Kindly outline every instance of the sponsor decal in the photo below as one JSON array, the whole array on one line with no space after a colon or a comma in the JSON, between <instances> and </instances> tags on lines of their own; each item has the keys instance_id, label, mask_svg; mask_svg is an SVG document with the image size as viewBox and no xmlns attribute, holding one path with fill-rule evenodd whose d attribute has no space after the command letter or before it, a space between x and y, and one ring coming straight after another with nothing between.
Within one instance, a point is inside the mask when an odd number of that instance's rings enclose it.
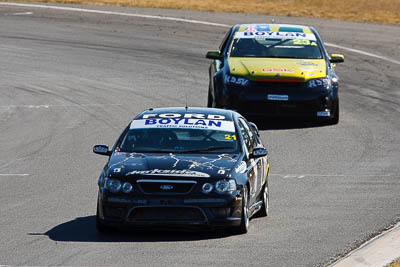
<instances>
[{"instance_id":1,"label":"sponsor decal","mask_svg":"<svg viewBox=\"0 0 400 267\"><path fill-rule=\"evenodd\" d=\"M302 67L301 70L304 71L319 71L319 69L312 67Z\"/></svg>"},{"instance_id":2,"label":"sponsor decal","mask_svg":"<svg viewBox=\"0 0 400 267\"><path fill-rule=\"evenodd\" d=\"M161 184L160 189L165 190L172 190L174 187L171 185L162 185Z\"/></svg>"},{"instance_id":3,"label":"sponsor decal","mask_svg":"<svg viewBox=\"0 0 400 267\"><path fill-rule=\"evenodd\" d=\"M176 170L174 169L170 170L166 170L154 169L152 170L144 170L142 171L136 170L126 173L127 177L129 175L141 175L162 176L175 176L194 177L210 177L210 175L206 173L190 170Z\"/></svg>"},{"instance_id":4,"label":"sponsor decal","mask_svg":"<svg viewBox=\"0 0 400 267\"><path fill-rule=\"evenodd\" d=\"M317 114L318 117L329 117L330 115L330 111L328 110L324 111L318 111Z\"/></svg>"},{"instance_id":5,"label":"sponsor decal","mask_svg":"<svg viewBox=\"0 0 400 267\"><path fill-rule=\"evenodd\" d=\"M225 116L221 115L211 114L195 114L187 113L183 114L177 113L167 113L163 114L144 114L142 118L144 119L153 118L174 118L201 119L220 120L225 120Z\"/></svg>"},{"instance_id":6,"label":"sponsor decal","mask_svg":"<svg viewBox=\"0 0 400 267\"><path fill-rule=\"evenodd\" d=\"M280 95L272 94L268 94L267 98L268 100L281 101L288 101L289 98L288 95Z\"/></svg>"},{"instance_id":7,"label":"sponsor decal","mask_svg":"<svg viewBox=\"0 0 400 267\"><path fill-rule=\"evenodd\" d=\"M226 75L225 77L225 81L226 83L230 83L238 85L247 86L249 82L249 80L246 80L248 79L232 76Z\"/></svg>"},{"instance_id":8,"label":"sponsor decal","mask_svg":"<svg viewBox=\"0 0 400 267\"><path fill-rule=\"evenodd\" d=\"M316 39L315 35L311 33L291 32L287 32L259 31L245 31L243 32L238 32L236 33L234 38L236 39L249 38L257 38L278 39L290 39L305 40L316 41Z\"/></svg>"},{"instance_id":9,"label":"sponsor decal","mask_svg":"<svg viewBox=\"0 0 400 267\"><path fill-rule=\"evenodd\" d=\"M245 31L250 32L255 31L255 29L256 29L254 25L250 25L246 27Z\"/></svg>"},{"instance_id":10,"label":"sponsor decal","mask_svg":"<svg viewBox=\"0 0 400 267\"><path fill-rule=\"evenodd\" d=\"M327 88L327 86L328 88L331 84L329 79L312 79L307 82L307 87L311 88L318 87L322 86Z\"/></svg>"},{"instance_id":11,"label":"sponsor decal","mask_svg":"<svg viewBox=\"0 0 400 267\"><path fill-rule=\"evenodd\" d=\"M121 168L116 168L112 171L115 173L120 173L121 172Z\"/></svg>"},{"instance_id":12,"label":"sponsor decal","mask_svg":"<svg viewBox=\"0 0 400 267\"><path fill-rule=\"evenodd\" d=\"M318 64L313 62L307 61L301 61L296 63L299 65L304 66L312 66L317 67L318 65Z\"/></svg>"},{"instance_id":13,"label":"sponsor decal","mask_svg":"<svg viewBox=\"0 0 400 267\"><path fill-rule=\"evenodd\" d=\"M246 171L247 167L247 165L245 161L242 161L236 169L235 167L235 172L238 173L244 173Z\"/></svg>"},{"instance_id":14,"label":"sponsor decal","mask_svg":"<svg viewBox=\"0 0 400 267\"><path fill-rule=\"evenodd\" d=\"M137 120L132 121L131 126L130 124L130 129L157 128L184 128L197 129L216 130L232 132L236 132L235 131L234 125L232 121L213 120L203 119L199 119L177 118L151 118L147 119Z\"/></svg>"},{"instance_id":15,"label":"sponsor decal","mask_svg":"<svg viewBox=\"0 0 400 267\"><path fill-rule=\"evenodd\" d=\"M294 70L293 69L283 68L262 68L262 72L265 73L294 73Z\"/></svg>"}]
</instances>

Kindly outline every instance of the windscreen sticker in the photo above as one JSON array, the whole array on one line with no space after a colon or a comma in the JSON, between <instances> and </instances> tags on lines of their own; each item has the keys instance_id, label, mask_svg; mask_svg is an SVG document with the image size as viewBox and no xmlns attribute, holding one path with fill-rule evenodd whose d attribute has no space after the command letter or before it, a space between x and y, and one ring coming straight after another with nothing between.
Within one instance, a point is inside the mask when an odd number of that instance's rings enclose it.
<instances>
[{"instance_id":1,"label":"windscreen sticker","mask_svg":"<svg viewBox=\"0 0 400 267\"><path fill-rule=\"evenodd\" d=\"M272 94L268 94L267 97L268 100L279 101L288 101L289 99L288 95L280 95Z\"/></svg>"},{"instance_id":2,"label":"windscreen sticker","mask_svg":"<svg viewBox=\"0 0 400 267\"><path fill-rule=\"evenodd\" d=\"M130 126L130 129L135 129L158 128L187 128L194 129L217 130L231 132L235 132L235 128L232 121L215 120L201 119L177 118L147 118L149 119L133 120Z\"/></svg>"},{"instance_id":3,"label":"windscreen sticker","mask_svg":"<svg viewBox=\"0 0 400 267\"><path fill-rule=\"evenodd\" d=\"M209 174L197 171L189 170L175 170L177 169L170 170L166 170L154 169L152 170L147 170L139 171L141 170L136 170L126 173L126 176L133 175L142 175L163 176L174 176L193 177L210 177L210 175Z\"/></svg>"},{"instance_id":4,"label":"windscreen sticker","mask_svg":"<svg viewBox=\"0 0 400 267\"><path fill-rule=\"evenodd\" d=\"M316 41L316 39L315 35L311 33L291 32L286 32L260 31L247 31L243 32L236 32L234 39L235 38L236 39L249 38L247 39L256 38L277 39L290 39L303 40Z\"/></svg>"},{"instance_id":5,"label":"windscreen sticker","mask_svg":"<svg viewBox=\"0 0 400 267\"><path fill-rule=\"evenodd\" d=\"M143 119L154 118L185 118L192 119L190 118L197 119L204 119L219 120L223 120L227 119L224 117L226 116L214 114L199 114L187 113L183 114L177 113L165 113L161 114L145 114L143 115Z\"/></svg>"}]
</instances>

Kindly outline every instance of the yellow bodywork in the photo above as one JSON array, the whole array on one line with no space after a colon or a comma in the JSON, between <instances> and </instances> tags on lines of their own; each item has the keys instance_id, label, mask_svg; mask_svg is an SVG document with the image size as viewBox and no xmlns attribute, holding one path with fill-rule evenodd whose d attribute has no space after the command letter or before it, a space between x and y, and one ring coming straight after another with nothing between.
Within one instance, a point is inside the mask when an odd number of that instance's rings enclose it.
<instances>
[{"instance_id":1,"label":"yellow bodywork","mask_svg":"<svg viewBox=\"0 0 400 267\"><path fill-rule=\"evenodd\" d=\"M252 81L277 81L304 82L313 79L326 77L326 61L323 59L302 59L282 58L228 57L228 63L230 70L230 74L246 78ZM288 32L312 34L311 27L299 25L273 24L244 24L239 27L238 32L253 31Z\"/></svg>"},{"instance_id":2,"label":"yellow bodywork","mask_svg":"<svg viewBox=\"0 0 400 267\"><path fill-rule=\"evenodd\" d=\"M326 64L324 59L296 59L274 58L251 58L231 57L228 59L228 63L230 70L230 74L244 77L252 81L275 80L285 80L295 82L304 82L313 79L326 77Z\"/></svg>"}]
</instances>

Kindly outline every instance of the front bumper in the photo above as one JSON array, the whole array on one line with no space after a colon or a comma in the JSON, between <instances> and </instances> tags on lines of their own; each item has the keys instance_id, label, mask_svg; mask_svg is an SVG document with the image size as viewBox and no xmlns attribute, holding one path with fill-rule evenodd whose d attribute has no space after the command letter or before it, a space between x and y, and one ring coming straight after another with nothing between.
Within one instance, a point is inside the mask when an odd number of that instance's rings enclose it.
<instances>
[{"instance_id":1,"label":"front bumper","mask_svg":"<svg viewBox=\"0 0 400 267\"><path fill-rule=\"evenodd\" d=\"M144 226L166 226L173 225L199 228L203 227L210 228L216 228L234 226L239 226L241 219L241 214L242 200L240 191L236 191L231 194L217 197L191 196L180 197L176 196L166 196L136 197L106 196L99 192L98 207L98 218L101 223L107 225L121 227Z\"/></svg>"},{"instance_id":2,"label":"front bumper","mask_svg":"<svg viewBox=\"0 0 400 267\"><path fill-rule=\"evenodd\" d=\"M229 86L224 89L223 98L222 102L224 107L230 109L235 110L242 114L269 117L308 117L313 118L317 117L326 118L331 118L335 115L337 103L337 89L317 89L303 88L303 86L289 85L285 84L280 87L277 85L272 86L267 84L267 85L258 84L257 86L245 87Z\"/></svg>"}]
</instances>

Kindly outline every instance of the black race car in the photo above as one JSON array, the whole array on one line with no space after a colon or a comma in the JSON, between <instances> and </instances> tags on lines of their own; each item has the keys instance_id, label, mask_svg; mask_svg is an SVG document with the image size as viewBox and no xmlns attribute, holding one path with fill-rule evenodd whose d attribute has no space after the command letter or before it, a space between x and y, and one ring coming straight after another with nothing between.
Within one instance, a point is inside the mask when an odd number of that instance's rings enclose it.
<instances>
[{"instance_id":1,"label":"black race car","mask_svg":"<svg viewBox=\"0 0 400 267\"><path fill-rule=\"evenodd\" d=\"M209 69L209 78L208 107L224 108L235 110L245 115L266 116L322 118L332 124L338 123L339 117L338 77L334 72L334 63L344 62L344 56L337 54L328 55L322 40L316 30L312 27L296 25L262 24L234 25L227 33L220 46L219 51L209 51L205 57L214 60Z\"/></svg>"},{"instance_id":2,"label":"black race car","mask_svg":"<svg viewBox=\"0 0 400 267\"><path fill-rule=\"evenodd\" d=\"M108 232L119 226L134 228L145 226L168 225L211 228L231 227L239 233L247 233L250 218L254 215L267 216L269 199L268 176L269 167L267 152L260 140L257 127L234 111L205 108L160 108L146 110L134 118L123 131L111 150L105 145L97 145L92 148L94 153L108 156L109 158L98 180L99 191L97 205L96 226L99 233Z\"/></svg>"}]
</instances>

